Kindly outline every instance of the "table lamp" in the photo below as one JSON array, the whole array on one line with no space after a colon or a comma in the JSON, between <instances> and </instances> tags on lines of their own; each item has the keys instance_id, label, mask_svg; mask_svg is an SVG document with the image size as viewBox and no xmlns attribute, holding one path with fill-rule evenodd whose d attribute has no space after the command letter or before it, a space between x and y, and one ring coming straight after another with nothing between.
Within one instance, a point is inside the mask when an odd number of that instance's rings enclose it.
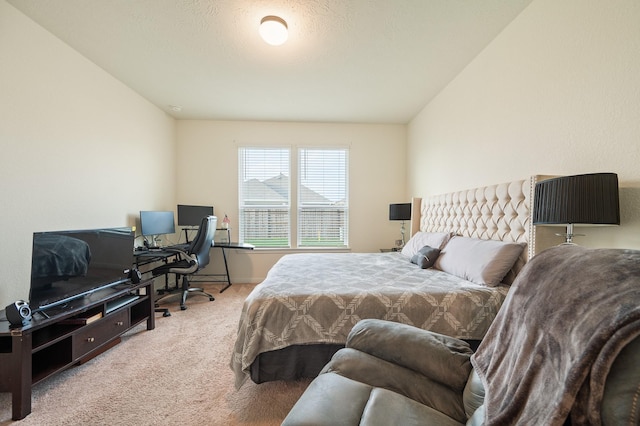
<instances>
[{"instance_id":1,"label":"table lamp","mask_svg":"<svg viewBox=\"0 0 640 426\"><path fill-rule=\"evenodd\" d=\"M400 220L402 221L401 230L401 235L402 247L405 243L405 229L404 220L411 220L411 203L402 203L398 204L389 204L389 220L395 221Z\"/></svg>"},{"instance_id":2,"label":"table lamp","mask_svg":"<svg viewBox=\"0 0 640 426\"><path fill-rule=\"evenodd\" d=\"M566 237L564 244L573 244L573 237L580 234L574 234L573 228L574 224L593 225L620 225L618 177L616 173L595 173L554 178L536 183L533 207L533 225L566 225L566 233L557 235Z\"/></svg>"}]
</instances>

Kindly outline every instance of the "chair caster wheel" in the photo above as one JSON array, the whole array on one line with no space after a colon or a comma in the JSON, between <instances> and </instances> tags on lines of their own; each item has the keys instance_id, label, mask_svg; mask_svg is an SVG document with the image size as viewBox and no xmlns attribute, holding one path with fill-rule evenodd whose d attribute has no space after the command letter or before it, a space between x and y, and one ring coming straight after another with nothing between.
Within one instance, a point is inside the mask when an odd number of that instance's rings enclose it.
<instances>
[{"instance_id":1,"label":"chair caster wheel","mask_svg":"<svg viewBox=\"0 0 640 426\"><path fill-rule=\"evenodd\" d=\"M188 308L185 306L180 306L180 309L184 311L185 310Z\"/></svg>"},{"instance_id":2,"label":"chair caster wheel","mask_svg":"<svg viewBox=\"0 0 640 426\"><path fill-rule=\"evenodd\" d=\"M210 297L209 299L210 301L214 301L216 299L214 297Z\"/></svg>"},{"instance_id":3,"label":"chair caster wheel","mask_svg":"<svg viewBox=\"0 0 640 426\"><path fill-rule=\"evenodd\" d=\"M163 313L163 317L167 317L171 316L171 313L168 311L167 311Z\"/></svg>"}]
</instances>

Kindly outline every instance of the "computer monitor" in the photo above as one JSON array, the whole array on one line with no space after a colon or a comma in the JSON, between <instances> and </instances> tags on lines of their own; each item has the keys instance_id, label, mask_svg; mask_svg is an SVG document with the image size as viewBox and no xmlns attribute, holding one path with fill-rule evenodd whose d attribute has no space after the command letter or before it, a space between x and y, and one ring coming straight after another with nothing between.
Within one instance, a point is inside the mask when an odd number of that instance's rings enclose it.
<instances>
[{"instance_id":1,"label":"computer monitor","mask_svg":"<svg viewBox=\"0 0 640 426\"><path fill-rule=\"evenodd\" d=\"M144 236L156 236L166 234L171 234L175 233L175 224L173 211L140 211L140 216L141 234Z\"/></svg>"},{"instance_id":2,"label":"computer monitor","mask_svg":"<svg viewBox=\"0 0 640 426\"><path fill-rule=\"evenodd\" d=\"M177 205L178 221L178 226L184 226L195 227L199 226L203 218L205 217L214 215L214 207L212 206L181 205Z\"/></svg>"}]
</instances>

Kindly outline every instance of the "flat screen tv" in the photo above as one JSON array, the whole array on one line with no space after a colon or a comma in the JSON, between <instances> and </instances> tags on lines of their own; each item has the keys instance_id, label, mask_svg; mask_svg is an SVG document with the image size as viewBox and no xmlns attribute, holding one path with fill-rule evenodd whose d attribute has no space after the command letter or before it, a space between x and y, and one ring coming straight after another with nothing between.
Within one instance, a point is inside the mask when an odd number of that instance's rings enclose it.
<instances>
[{"instance_id":1,"label":"flat screen tv","mask_svg":"<svg viewBox=\"0 0 640 426\"><path fill-rule=\"evenodd\" d=\"M198 227L201 223L202 219L205 217L214 215L214 207L212 206L179 205L177 205L178 221L178 226Z\"/></svg>"},{"instance_id":2,"label":"flat screen tv","mask_svg":"<svg viewBox=\"0 0 640 426\"><path fill-rule=\"evenodd\" d=\"M86 296L97 290L128 282L133 262L134 232L129 228L105 228L101 229L57 231L51 232L35 232L33 236L31 278L29 302L33 311L39 311L56 306L64 305L72 300Z\"/></svg>"}]
</instances>

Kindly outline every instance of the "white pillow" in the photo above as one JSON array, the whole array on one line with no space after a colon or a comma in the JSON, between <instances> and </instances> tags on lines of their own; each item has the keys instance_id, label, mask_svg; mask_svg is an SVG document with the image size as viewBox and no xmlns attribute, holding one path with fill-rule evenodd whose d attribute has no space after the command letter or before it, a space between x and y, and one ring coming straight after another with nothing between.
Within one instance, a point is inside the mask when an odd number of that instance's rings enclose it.
<instances>
[{"instance_id":1,"label":"white pillow","mask_svg":"<svg viewBox=\"0 0 640 426\"><path fill-rule=\"evenodd\" d=\"M442 250L453 234L450 232L425 232L419 231L406 243L401 252L404 255L410 258L417 254L420 249L425 246L428 246Z\"/></svg>"},{"instance_id":2,"label":"white pillow","mask_svg":"<svg viewBox=\"0 0 640 426\"><path fill-rule=\"evenodd\" d=\"M455 236L449 241L434 265L435 268L475 283L490 286L498 286L505 276L513 266L525 247L527 243L515 243Z\"/></svg>"}]
</instances>

